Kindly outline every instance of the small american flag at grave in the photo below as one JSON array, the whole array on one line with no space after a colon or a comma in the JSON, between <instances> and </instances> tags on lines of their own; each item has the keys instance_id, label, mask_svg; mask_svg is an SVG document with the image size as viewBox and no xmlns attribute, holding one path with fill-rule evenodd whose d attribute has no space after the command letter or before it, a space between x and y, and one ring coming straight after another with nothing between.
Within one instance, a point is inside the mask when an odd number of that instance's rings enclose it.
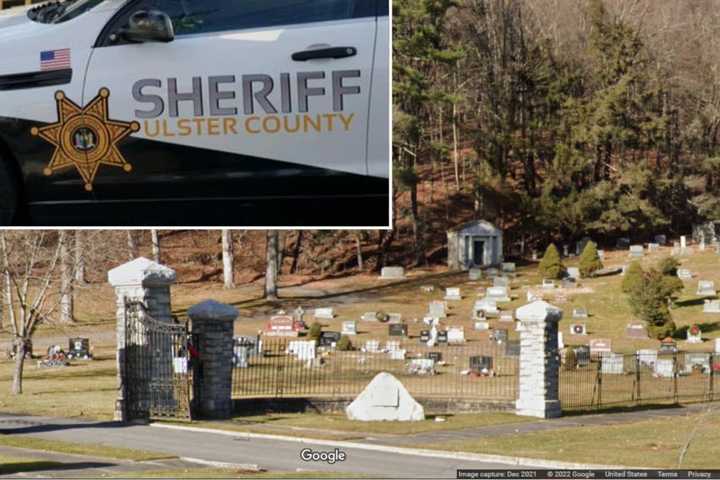
<instances>
[{"instance_id":1,"label":"small american flag at grave","mask_svg":"<svg viewBox=\"0 0 720 480\"><path fill-rule=\"evenodd\" d=\"M56 50L44 51L40 53L40 65L42 71L61 70L71 68L71 53L70 49L60 49Z\"/></svg>"}]
</instances>

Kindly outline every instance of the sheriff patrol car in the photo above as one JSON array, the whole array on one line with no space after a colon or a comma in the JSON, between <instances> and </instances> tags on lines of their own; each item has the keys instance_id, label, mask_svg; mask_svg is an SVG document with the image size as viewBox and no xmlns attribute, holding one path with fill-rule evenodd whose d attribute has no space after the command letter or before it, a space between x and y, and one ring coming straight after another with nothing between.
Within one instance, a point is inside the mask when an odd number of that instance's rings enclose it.
<instances>
[{"instance_id":1,"label":"sheriff patrol car","mask_svg":"<svg viewBox=\"0 0 720 480\"><path fill-rule=\"evenodd\" d=\"M386 226L389 222L389 0L68 0L0 12L0 224L111 225Z\"/></svg>"}]
</instances>

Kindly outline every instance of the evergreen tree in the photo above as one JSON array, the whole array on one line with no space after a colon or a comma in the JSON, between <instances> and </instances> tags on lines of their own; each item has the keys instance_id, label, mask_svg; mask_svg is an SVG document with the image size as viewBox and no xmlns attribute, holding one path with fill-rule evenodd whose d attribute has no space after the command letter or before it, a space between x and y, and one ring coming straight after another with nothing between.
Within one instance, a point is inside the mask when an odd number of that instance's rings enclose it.
<instances>
[{"instance_id":1,"label":"evergreen tree","mask_svg":"<svg viewBox=\"0 0 720 480\"><path fill-rule=\"evenodd\" d=\"M642 280L633 286L629 296L629 302L634 315L647 324L648 333L654 338L661 339L672 335L676 328L669 309L669 301L673 294L673 288L669 288L662 273L654 268L642 275Z\"/></svg>"},{"instance_id":2,"label":"evergreen tree","mask_svg":"<svg viewBox=\"0 0 720 480\"><path fill-rule=\"evenodd\" d=\"M579 262L579 269L582 277L590 277L597 271L603 268L603 264L599 257L596 244L590 240L585 246L581 254Z\"/></svg>"},{"instance_id":3,"label":"evergreen tree","mask_svg":"<svg viewBox=\"0 0 720 480\"><path fill-rule=\"evenodd\" d=\"M566 270L562 262L558 250L552 242L547 248L542 259L539 264L538 269L541 276L547 279L558 279L562 278Z\"/></svg>"},{"instance_id":4,"label":"evergreen tree","mask_svg":"<svg viewBox=\"0 0 720 480\"><path fill-rule=\"evenodd\" d=\"M629 294L636 289L642 284L644 272L641 265L639 261L632 261L626 270L622 283L621 288L623 292Z\"/></svg>"}]
</instances>

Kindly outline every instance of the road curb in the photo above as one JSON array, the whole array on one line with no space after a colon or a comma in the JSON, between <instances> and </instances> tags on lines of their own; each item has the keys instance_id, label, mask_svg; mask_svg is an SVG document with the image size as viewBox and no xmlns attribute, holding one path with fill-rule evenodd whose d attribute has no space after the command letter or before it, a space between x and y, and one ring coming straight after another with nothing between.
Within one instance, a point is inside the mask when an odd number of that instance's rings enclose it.
<instances>
[{"instance_id":1,"label":"road curb","mask_svg":"<svg viewBox=\"0 0 720 480\"><path fill-rule=\"evenodd\" d=\"M186 462L199 464L201 465L224 469L232 469L255 472L262 472L263 470L256 464L243 464L214 461L207 460L190 457L179 457L179 459Z\"/></svg>"},{"instance_id":2,"label":"road curb","mask_svg":"<svg viewBox=\"0 0 720 480\"><path fill-rule=\"evenodd\" d=\"M208 428L152 423L150 427L189 431L200 433L209 433L235 437L252 438L328 446L340 448L352 448L415 456L452 459L504 464L514 466L554 469L592 469L596 470L617 469L631 469L642 470L648 467L634 467L615 465L591 464L545 460L541 459L466 452L459 452L390 446L346 441L325 440L301 437L233 431Z\"/></svg>"}]
</instances>

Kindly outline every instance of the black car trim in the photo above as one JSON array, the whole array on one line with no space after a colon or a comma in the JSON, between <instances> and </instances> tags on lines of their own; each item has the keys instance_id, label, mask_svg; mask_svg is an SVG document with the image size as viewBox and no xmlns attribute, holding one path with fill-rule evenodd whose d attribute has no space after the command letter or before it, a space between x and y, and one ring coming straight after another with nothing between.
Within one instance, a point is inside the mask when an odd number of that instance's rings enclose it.
<instances>
[{"instance_id":1,"label":"black car trim","mask_svg":"<svg viewBox=\"0 0 720 480\"><path fill-rule=\"evenodd\" d=\"M71 83L73 70L71 69L56 70L13 74L0 76L0 91L18 90L63 85Z\"/></svg>"}]
</instances>

